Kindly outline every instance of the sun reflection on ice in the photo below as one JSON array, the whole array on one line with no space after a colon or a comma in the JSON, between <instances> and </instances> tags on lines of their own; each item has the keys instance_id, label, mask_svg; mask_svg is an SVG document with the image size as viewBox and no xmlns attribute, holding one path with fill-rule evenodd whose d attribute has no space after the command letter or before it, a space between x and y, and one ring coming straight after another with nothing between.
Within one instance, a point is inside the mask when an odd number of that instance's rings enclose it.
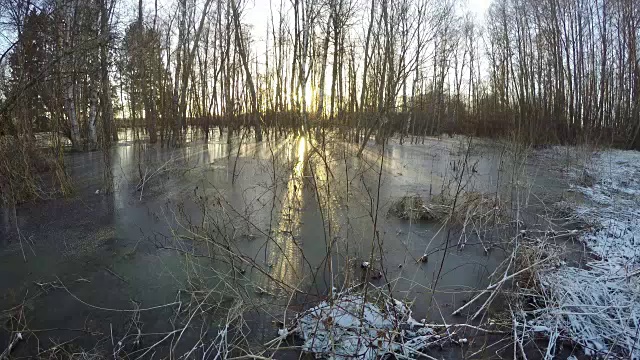
<instances>
[{"instance_id":1,"label":"sun reflection on ice","mask_svg":"<svg viewBox=\"0 0 640 360\"><path fill-rule=\"evenodd\" d=\"M296 161L287 180L286 189L282 200L277 232L274 237L275 244L273 245L268 257L268 262L271 268L271 272L272 278L292 286L297 286L302 277L301 258L301 251L299 246L296 242L299 234L301 223L301 213L304 201L302 189L305 164L306 150L307 145L304 137L297 138L297 153L295 152L296 142L292 142L289 154L289 161Z\"/></svg>"}]
</instances>

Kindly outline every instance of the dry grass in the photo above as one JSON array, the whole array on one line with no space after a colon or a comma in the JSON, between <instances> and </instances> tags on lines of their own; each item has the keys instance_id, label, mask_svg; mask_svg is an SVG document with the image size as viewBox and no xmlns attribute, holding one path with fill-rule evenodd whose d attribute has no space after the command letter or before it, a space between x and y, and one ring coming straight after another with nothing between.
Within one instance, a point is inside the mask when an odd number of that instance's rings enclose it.
<instances>
[{"instance_id":1,"label":"dry grass","mask_svg":"<svg viewBox=\"0 0 640 360\"><path fill-rule=\"evenodd\" d=\"M439 204L427 204L418 194L413 196L405 196L393 203L389 210L390 213L402 219L415 221L420 220L428 221L439 220L445 218L447 213L448 208L446 206Z\"/></svg>"},{"instance_id":2,"label":"dry grass","mask_svg":"<svg viewBox=\"0 0 640 360\"><path fill-rule=\"evenodd\" d=\"M396 201L390 208L390 213L400 218L407 220L439 221L451 224L467 225L471 222L476 223L481 227L490 226L502 223L508 218L504 206L498 197L493 194L489 195L476 192L464 192L459 196L457 200L453 197L442 194L435 195L428 201L417 195L405 196Z\"/></svg>"}]
</instances>

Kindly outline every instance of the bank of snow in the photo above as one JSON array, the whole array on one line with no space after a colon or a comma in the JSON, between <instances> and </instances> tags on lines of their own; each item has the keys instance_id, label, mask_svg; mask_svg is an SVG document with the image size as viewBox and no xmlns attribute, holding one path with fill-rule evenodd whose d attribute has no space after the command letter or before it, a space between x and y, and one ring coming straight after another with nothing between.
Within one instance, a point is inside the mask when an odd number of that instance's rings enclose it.
<instances>
[{"instance_id":1,"label":"bank of snow","mask_svg":"<svg viewBox=\"0 0 640 360\"><path fill-rule=\"evenodd\" d=\"M625 358L640 359L640 152L612 150L589 155L583 166L575 166L568 169L574 190L584 195L585 201L579 204L572 204L574 215L589 225L580 237L594 258L584 268L564 267L539 272L539 281L546 307L537 311L530 324L546 328L550 339L550 351L547 355L552 355L556 340L564 338L579 344L587 355L604 356L612 352Z\"/></svg>"}]
</instances>

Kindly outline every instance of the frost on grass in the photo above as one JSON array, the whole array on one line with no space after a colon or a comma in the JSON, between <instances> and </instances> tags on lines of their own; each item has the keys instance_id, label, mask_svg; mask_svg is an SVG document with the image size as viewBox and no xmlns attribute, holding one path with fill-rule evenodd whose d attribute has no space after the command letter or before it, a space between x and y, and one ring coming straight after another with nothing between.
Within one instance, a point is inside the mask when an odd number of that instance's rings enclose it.
<instances>
[{"instance_id":1,"label":"frost on grass","mask_svg":"<svg viewBox=\"0 0 640 360\"><path fill-rule=\"evenodd\" d=\"M587 355L603 355L613 352L626 358L640 359L640 333L640 305L638 301L640 293L637 281L631 281L622 269L612 268L608 262L593 262L588 269L564 267L554 271L540 273L541 287L545 296L546 307L537 311L537 316L530 325L546 327L551 339L555 333L568 338L580 345Z\"/></svg>"},{"instance_id":2,"label":"frost on grass","mask_svg":"<svg viewBox=\"0 0 640 360\"><path fill-rule=\"evenodd\" d=\"M583 220L592 225L592 230L588 231L582 238L593 253L602 258L618 263L639 264L640 258L640 152L630 151L611 150L595 156L592 161L586 166L596 179L593 186L576 186L576 190L585 195L589 202L576 207L576 212Z\"/></svg>"},{"instance_id":3,"label":"frost on grass","mask_svg":"<svg viewBox=\"0 0 640 360\"><path fill-rule=\"evenodd\" d=\"M394 354L400 357L419 357L427 347L441 343L440 338L432 329L413 319L409 306L378 292L374 297L372 290L365 301L364 293L343 293L336 295L333 299L325 301L299 315L293 326L304 341L303 350L312 353L318 358L335 359L353 359L372 360L387 355Z\"/></svg>"},{"instance_id":4,"label":"frost on grass","mask_svg":"<svg viewBox=\"0 0 640 360\"><path fill-rule=\"evenodd\" d=\"M584 268L563 267L541 271L538 275L540 287L546 306L536 312L530 324L548 328L551 349L559 335L581 345L586 355L604 356L612 352L625 358L640 359L640 152L609 150L590 157L582 168L575 167L570 170L575 190L584 195L585 202L572 205L573 215L590 226L580 237L594 257ZM589 181L584 181L586 173Z\"/></svg>"}]
</instances>

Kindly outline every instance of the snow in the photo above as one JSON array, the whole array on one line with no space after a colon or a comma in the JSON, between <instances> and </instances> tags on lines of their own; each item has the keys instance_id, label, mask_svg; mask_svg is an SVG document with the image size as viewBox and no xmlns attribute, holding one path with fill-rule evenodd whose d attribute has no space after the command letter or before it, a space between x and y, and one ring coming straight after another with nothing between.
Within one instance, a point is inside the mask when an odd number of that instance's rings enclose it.
<instances>
[{"instance_id":1,"label":"snow","mask_svg":"<svg viewBox=\"0 0 640 360\"><path fill-rule=\"evenodd\" d=\"M343 360L356 358L364 360L374 360L386 354L398 353L408 357L419 355L421 350L438 341L435 337L435 331L412 318L410 307L399 301L381 294L373 295L373 290L365 299L364 294L346 292L337 294L334 298L323 302L299 315L295 325L304 341L303 350L314 354L320 358ZM411 331L416 327L420 328L416 331Z\"/></svg>"},{"instance_id":2,"label":"snow","mask_svg":"<svg viewBox=\"0 0 640 360\"><path fill-rule=\"evenodd\" d=\"M574 216L587 224L587 229L579 234L579 238L595 257L582 268L564 266L539 271L539 283L546 301L546 307L537 311L536 316L530 323L535 331L544 328L550 339L557 338L557 334L561 333L582 346L584 353L589 356L605 356L612 352L624 358L640 359L640 266L640 152L616 150L608 150L587 156L582 168L575 166L569 169L573 189L585 196L583 202L568 205Z\"/></svg>"},{"instance_id":3,"label":"snow","mask_svg":"<svg viewBox=\"0 0 640 360\"><path fill-rule=\"evenodd\" d=\"M582 239L594 254L617 263L640 263L640 152L615 150L609 150L594 156L586 166L589 171L596 176L596 182L592 187L580 186L575 186L576 190L585 195L592 202L575 207L576 212L589 224L594 225L594 229L583 235Z\"/></svg>"},{"instance_id":4,"label":"snow","mask_svg":"<svg viewBox=\"0 0 640 360\"><path fill-rule=\"evenodd\" d=\"M611 351L622 352L627 356L631 354L634 359L640 358L640 350L637 346L640 342L640 307L638 286L630 286L629 279L625 276L613 277L617 272L607 261L592 262L589 269L563 267L555 271L544 272L540 276L547 280L547 285L543 287L548 296L547 307L540 311L534 323L537 329L545 323L551 335L553 329L559 329L584 348L594 350L602 355ZM609 347L614 345L616 349Z\"/></svg>"},{"instance_id":5,"label":"snow","mask_svg":"<svg viewBox=\"0 0 640 360\"><path fill-rule=\"evenodd\" d=\"M534 332L551 332L551 330L549 327L545 326L532 326L530 330Z\"/></svg>"}]
</instances>

